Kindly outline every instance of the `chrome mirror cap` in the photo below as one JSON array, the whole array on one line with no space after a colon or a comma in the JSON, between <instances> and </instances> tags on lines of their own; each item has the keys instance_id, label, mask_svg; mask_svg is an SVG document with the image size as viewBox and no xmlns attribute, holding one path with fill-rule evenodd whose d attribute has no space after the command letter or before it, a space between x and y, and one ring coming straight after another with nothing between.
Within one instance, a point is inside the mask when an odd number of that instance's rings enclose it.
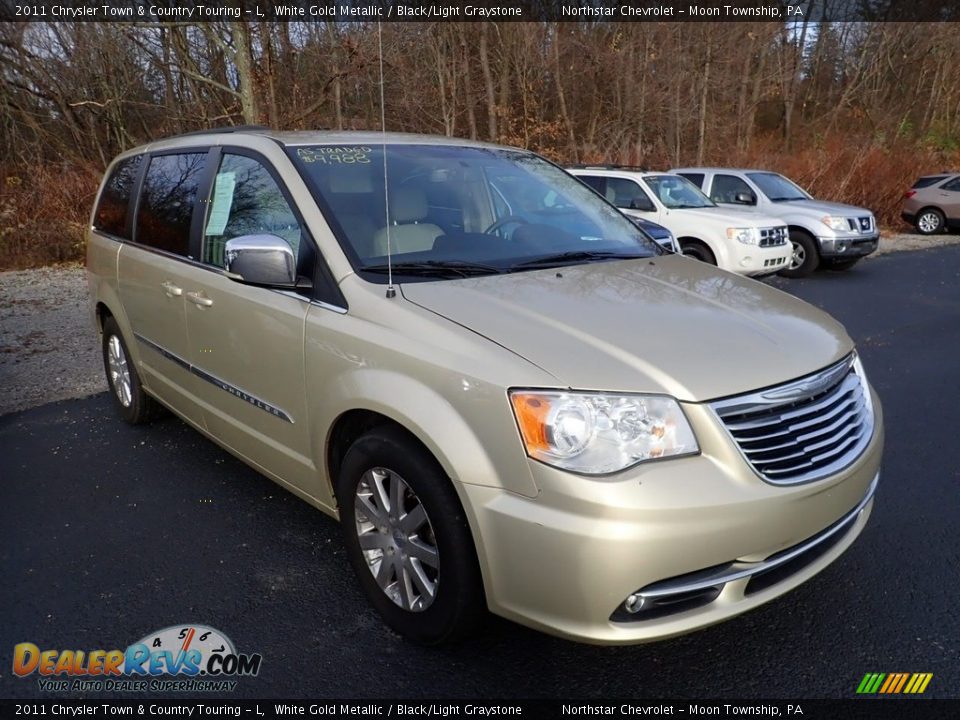
<instances>
[{"instance_id":1,"label":"chrome mirror cap","mask_svg":"<svg viewBox=\"0 0 960 720\"><path fill-rule=\"evenodd\" d=\"M296 260L292 250L288 243L278 236L269 234L239 236L226 241L224 256L226 271L244 282L257 285L290 287L296 284Z\"/></svg>"}]
</instances>

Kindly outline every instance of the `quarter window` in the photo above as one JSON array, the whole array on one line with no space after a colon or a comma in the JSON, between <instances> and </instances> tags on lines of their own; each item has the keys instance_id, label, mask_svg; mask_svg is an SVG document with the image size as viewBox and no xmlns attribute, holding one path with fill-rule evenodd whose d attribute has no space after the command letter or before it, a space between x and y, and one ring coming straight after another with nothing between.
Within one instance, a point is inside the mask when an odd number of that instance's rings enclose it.
<instances>
[{"instance_id":1,"label":"quarter window","mask_svg":"<svg viewBox=\"0 0 960 720\"><path fill-rule=\"evenodd\" d=\"M138 156L118 162L103 188L94 218L94 227L106 233L129 240L127 229L128 210L130 198L141 167L142 156Z\"/></svg>"},{"instance_id":2,"label":"quarter window","mask_svg":"<svg viewBox=\"0 0 960 720\"><path fill-rule=\"evenodd\" d=\"M227 240L244 235L269 234L280 237L288 243L296 257L300 248L302 233L296 217L280 188L265 166L255 159L240 155L225 153L215 180L204 226L203 262L224 268L224 248Z\"/></svg>"},{"instance_id":3,"label":"quarter window","mask_svg":"<svg viewBox=\"0 0 960 720\"><path fill-rule=\"evenodd\" d=\"M737 195L743 193L753 196L753 192L747 183L739 177L723 174L718 174L714 176L710 197L713 201L719 203L737 203Z\"/></svg>"},{"instance_id":4,"label":"quarter window","mask_svg":"<svg viewBox=\"0 0 960 720\"><path fill-rule=\"evenodd\" d=\"M944 184L942 187L943 190L952 191L960 191L960 177L957 177L952 180Z\"/></svg>"},{"instance_id":5,"label":"quarter window","mask_svg":"<svg viewBox=\"0 0 960 720\"><path fill-rule=\"evenodd\" d=\"M205 163L206 153L188 153L156 156L151 159L144 182L137 217L136 241L151 247L184 256L189 256L190 230L192 217L199 184Z\"/></svg>"}]
</instances>

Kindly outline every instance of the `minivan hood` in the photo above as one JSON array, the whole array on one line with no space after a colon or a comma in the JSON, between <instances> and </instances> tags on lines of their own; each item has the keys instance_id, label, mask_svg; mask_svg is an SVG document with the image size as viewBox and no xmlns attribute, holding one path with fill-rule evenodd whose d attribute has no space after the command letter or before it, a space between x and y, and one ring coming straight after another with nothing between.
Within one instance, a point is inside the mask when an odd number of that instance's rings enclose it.
<instances>
[{"instance_id":1,"label":"minivan hood","mask_svg":"<svg viewBox=\"0 0 960 720\"><path fill-rule=\"evenodd\" d=\"M728 273L689 258L666 256L656 258L595 263L551 269L444 281L402 284L404 298L498 343L553 375L560 385L576 389L664 393L689 401L702 401L746 392L784 382L823 368L851 351L853 344L842 326L822 311L759 282Z\"/></svg>"}]
</instances>

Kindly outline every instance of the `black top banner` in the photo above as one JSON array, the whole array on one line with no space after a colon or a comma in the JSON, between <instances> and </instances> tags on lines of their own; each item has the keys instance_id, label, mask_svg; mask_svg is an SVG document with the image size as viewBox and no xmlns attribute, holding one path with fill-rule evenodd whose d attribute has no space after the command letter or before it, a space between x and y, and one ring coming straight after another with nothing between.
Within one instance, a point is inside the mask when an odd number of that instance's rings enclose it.
<instances>
[{"instance_id":1,"label":"black top banner","mask_svg":"<svg viewBox=\"0 0 960 720\"><path fill-rule=\"evenodd\" d=\"M666 717L753 718L796 718L806 720L928 720L955 719L960 711L960 700L794 700L790 701L730 700L524 700L478 701L426 699L402 700L327 699L315 700L218 700L205 698L172 700L52 700L48 698L40 701L0 701L0 713L3 718L30 717L105 718L115 717L242 718L265 720L294 717L313 718L395 718L401 720L418 720L422 718L517 718L555 720L566 718L662 718Z\"/></svg>"},{"instance_id":2,"label":"black top banner","mask_svg":"<svg viewBox=\"0 0 960 720\"><path fill-rule=\"evenodd\" d=\"M11 22L137 22L141 23L235 21L337 22L510 21L603 22L707 21L748 22L854 22L858 21L883 22L960 22L960 0L494 0L452 0L439 2L427 0L288 0L284 1L238 0L0 0L0 20Z\"/></svg>"}]
</instances>

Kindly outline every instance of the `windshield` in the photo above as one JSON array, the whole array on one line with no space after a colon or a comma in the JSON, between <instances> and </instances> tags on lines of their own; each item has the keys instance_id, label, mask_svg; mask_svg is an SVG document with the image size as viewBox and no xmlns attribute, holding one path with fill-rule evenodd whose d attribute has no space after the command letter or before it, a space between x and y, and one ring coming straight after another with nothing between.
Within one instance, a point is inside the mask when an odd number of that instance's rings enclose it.
<instances>
[{"instance_id":1,"label":"windshield","mask_svg":"<svg viewBox=\"0 0 960 720\"><path fill-rule=\"evenodd\" d=\"M655 175L643 177L644 182L666 208L671 209L682 209L712 207L716 206L703 192L687 179L678 175Z\"/></svg>"},{"instance_id":2,"label":"windshield","mask_svg":"<svg viewBox=\"0 0 960 720\"><path fill-rule=\"evenodd\" d=\"M770 172L759 172L757 173L747 173L748 177L756 184L764 195L772 202L780 202L813 199L805 191L784 176Z\"/></svg>"},{"instance_id":3,"label":"windshield","mask_svg":"<svg viewBox=\"0 0 960 720\"><path fill-rule=\"evenodd\" d=\"M395 274L412 278L461 277L466 275L527 270L545 266L657 255L658 251L648 236L581 182L534 154L503 149L431 145L386 145L386 194L389 198L389 214L384 189L384 146L316 145L288 149L357 270L367 270L366 278L379 283L387 261L388 243Z\"/></svg>"}]
</instances>

